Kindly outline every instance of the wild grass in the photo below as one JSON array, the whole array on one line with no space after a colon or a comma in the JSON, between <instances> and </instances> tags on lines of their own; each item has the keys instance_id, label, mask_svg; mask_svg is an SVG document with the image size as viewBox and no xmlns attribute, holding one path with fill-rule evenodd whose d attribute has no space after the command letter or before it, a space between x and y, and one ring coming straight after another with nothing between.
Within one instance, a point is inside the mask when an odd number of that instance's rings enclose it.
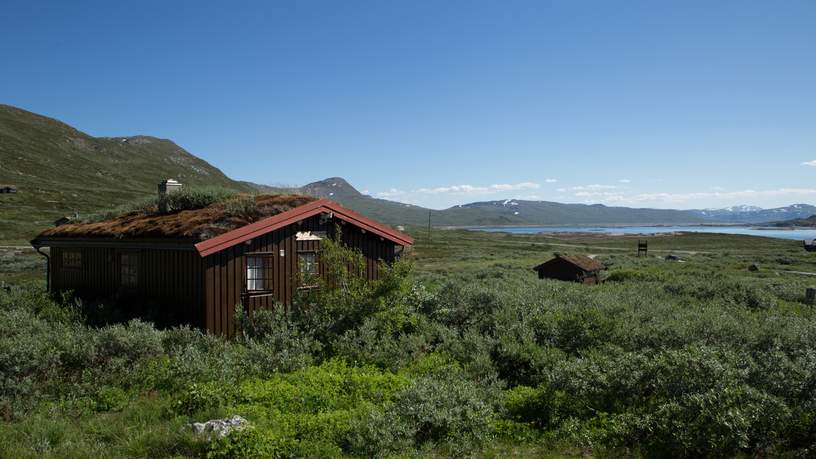
<instances>
[{"instance_id":1,"label":"wild grass","mask_svg":"<svg viewBox=\"0 0 816 459\"><path fill-rule=\"evenodd\" d=\"M197 188L184 188L168 195L166 199L168 207L174 211L202 209L212 204L236 199L238 193L231 189L216 187L201 187ZM149 215L158 213L158 197L137 199L118 206L93 213L81 215L74 221L78 223L93 223L112 219L125 214L138 213Z\"/></svg>"},{"instance_id":2,"label":"wild grass","mask_svg":"<svg viewBox=\"0 0 816 459\"><path fill-rule=\"evenodd\" d=\"M455 231L433 233L430 243L421 235L407 262L396 265L378 285L357 282L347 268L358 256L330 245L327 249L338 267L334 284L303 298L287 314L283 308L240 319L245 335L231 342L188 329L158 330L140 321L98 328L87 325L71 302L51 301L35 285L0 292L0 405L5 420L0 428L0 448L8 457L331 457L416 456L535 457L620 456L676 457L772 456L807 457L816 453L816 309L804 302L804 289L812 280L786 271L816 271L816 261L794 242L740 236L682 235L650 239L650 257L635 257L635 238L511 236ZM609 267L604 285L592 286L538 279L530 268L559 250L594 255ZM240 413L252 427L217 441L191 435L187 423ZM680 255L682 262L664 260L668 253Z\"/></svg>"}]
</instances>

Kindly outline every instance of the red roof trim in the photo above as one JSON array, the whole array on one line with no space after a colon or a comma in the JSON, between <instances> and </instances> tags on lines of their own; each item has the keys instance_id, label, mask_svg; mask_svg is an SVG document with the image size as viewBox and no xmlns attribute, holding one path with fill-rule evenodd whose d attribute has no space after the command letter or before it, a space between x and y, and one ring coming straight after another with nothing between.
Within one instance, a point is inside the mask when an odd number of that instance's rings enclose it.
<instances>
[{"instance_id":1,"label":"red roof trim","mask_svg":"<svg viewBox=\"0 0 816 459\"><path fill-rule=\"evenodd\" d=\"M338 218L400 245L412 245L414 241L410 236L343 207L329 199L321 199L236 229L196 244L195 247L202 257L215 253L243 242L323 212L331 212Z\"/></svg>"}]
</instances>

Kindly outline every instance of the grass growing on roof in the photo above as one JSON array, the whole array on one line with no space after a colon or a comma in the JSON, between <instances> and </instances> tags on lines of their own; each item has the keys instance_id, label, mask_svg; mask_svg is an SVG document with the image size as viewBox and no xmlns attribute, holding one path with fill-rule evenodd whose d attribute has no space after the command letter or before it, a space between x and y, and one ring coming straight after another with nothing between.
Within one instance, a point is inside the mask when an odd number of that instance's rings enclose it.
<instances>
[{"instance_id":1,"label":"grass growing on roof","mask_svg":"<svg viewBox=\"0 0 816 459\"><path fill-rule=\"evenodd\" d=\"M294 195L258 195L240 194L222 189L188 189L169 194L168 199L171 211L159 214L156 202L138 202L131 206L98 215L101 220L91 219L85 222L70 223L51 228L42 232L40 236L86 237L112 237L116 238L135 237L168 237L206 239L270 216L289 210L315 200L313 197Z\"/></svg>"}]
</instances>

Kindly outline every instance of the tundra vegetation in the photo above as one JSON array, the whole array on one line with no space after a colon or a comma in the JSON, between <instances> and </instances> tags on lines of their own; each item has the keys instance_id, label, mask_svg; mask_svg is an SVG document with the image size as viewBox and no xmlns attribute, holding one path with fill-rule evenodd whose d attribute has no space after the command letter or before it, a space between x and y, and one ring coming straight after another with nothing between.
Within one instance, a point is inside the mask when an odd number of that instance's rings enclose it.
<instances>
[{"instance_id":1,"label":"tundra vegetation","mask_svg":"<svg viewBox=\"0 0 816 459\"><path fill-rule=\"evenodd\" d=\"M248 316L236 310L243 334L231 341L186 328L159 330L142 320L97 327L87 324L81 303L68 296L54 300L43 293L42 282L24 280L35 273L28 258L13 261L21 270L11 287L0 292L0 457L367 457L386 456L561 457L565 456L634 457L814 456L816 447L816 311L803 300L810 278L789 271L816 271L816 261L796 242L741 236L689 234L649 238L650 257L635 257L635 237L597 236L525 236L437 230L429 242L419 230L417 246L372 285L356 276L360 254L330 242L323 253L329 272L319 289L305 290L294 305ZM555 251L594 254L609 267L605 284L593 286L537 279L531 268ZM250 427L214 439L193 434L188 423L236 415L249 419ZM681 262L664 260L669 252L680 256Z\"/></svg>"}]
</instances>

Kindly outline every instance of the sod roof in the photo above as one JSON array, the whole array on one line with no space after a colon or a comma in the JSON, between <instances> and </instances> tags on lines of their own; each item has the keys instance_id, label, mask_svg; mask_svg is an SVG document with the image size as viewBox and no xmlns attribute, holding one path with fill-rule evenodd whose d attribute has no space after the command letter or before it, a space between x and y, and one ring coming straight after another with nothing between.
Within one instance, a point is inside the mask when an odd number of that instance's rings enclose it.
<instances>
[{"instance_id":1,"label":"sod roof","mask_svg":"<svg viewBox=\"0 0 816 459\"><path fill-rule=\"evenodd\" d=\"M200 209L185 210L162 214L155 208L146 210L130 212L108 220L90 223L68 223L45 230L37 238L65 237L100 238L182 238L203 241L266 218L276 215L317 200L313 197L298 195L266 195L252 196L244 195L237 198L215 203ZM238 206L238 200L244 200Z\"/></svg>"}]
</instances>

